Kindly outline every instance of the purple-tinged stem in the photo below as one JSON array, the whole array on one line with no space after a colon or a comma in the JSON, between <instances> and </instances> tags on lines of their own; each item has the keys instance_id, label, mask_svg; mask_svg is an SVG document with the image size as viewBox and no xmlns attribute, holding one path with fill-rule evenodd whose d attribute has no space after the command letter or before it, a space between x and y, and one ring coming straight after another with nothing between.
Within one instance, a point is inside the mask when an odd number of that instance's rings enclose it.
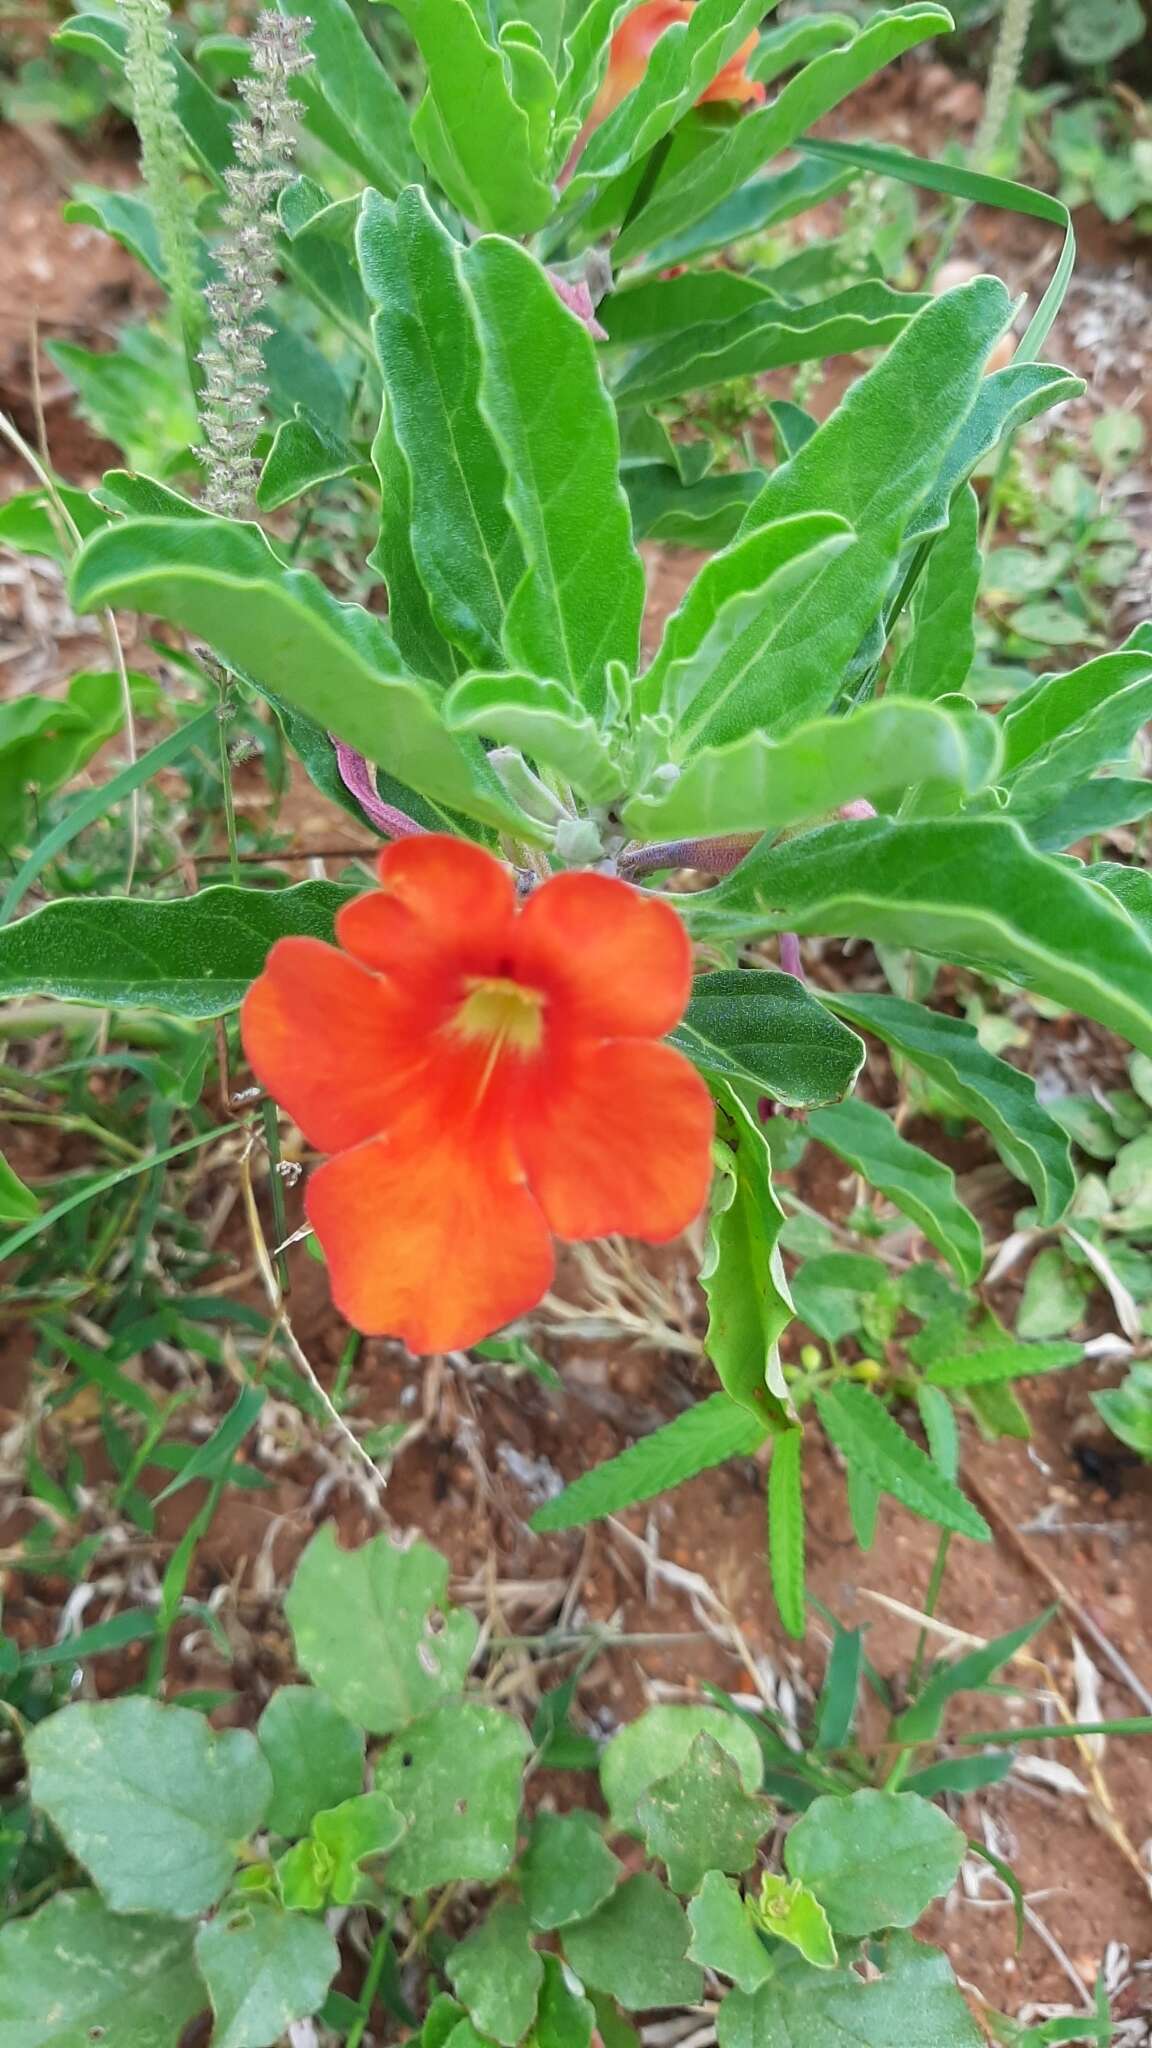
<instances>
[{"instance_id":1,"label":"purple-tinged stem","mask_svg":"<svg viewBox=\"0 0 1152 2048\"><path fill-rule=\"evenodd\" d=\"M378 795L370 765L362 754L333 735L329 735L334 746L339 774L344 785L357 800L369 821L386 836L394 840L422 834L425 828L399 809L384 802Z\"/></svg>"},{"instance_id":2,"label":"purple-tinged stem","mask_svg":"<svg viewBox=\"0 0 1152 2048\"><path fill-rule=\"evenodd\" d=\"M628 880L635 880L659 870L682 868L696 869L719 876L729 874L757 842L761 834L744 834L732 837L681 840L631 848L620 855L617 864L619 875Z\"/></svg>"},{"instance_id":3,"label":"purple-tinged stem","mask_svg":"<svg viewBox=\"0 0 1152 2048\"><path fill-rule=\"evenodd\" d=\"M778 939L778 963L780 970L792 976L802 982L806 980L802 959L799 938L795 932L780 932Z\"/></svg>"}]
</instances>

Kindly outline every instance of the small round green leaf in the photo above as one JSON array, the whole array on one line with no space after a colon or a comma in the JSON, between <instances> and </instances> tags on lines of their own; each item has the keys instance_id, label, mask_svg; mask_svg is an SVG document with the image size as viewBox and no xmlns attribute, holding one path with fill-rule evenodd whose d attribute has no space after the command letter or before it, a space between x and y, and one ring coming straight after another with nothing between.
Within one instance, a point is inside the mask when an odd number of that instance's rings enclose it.
<instances>
[{"instance_id":1,"label":"small round green leaf","mask_svg":"<svg viewBox=\"0 0 1152 2048\"><path fill-rule=\"evenodd\" d=\"M364 1764L364 1736L323 1693L306 1686L286 1686L276 1691L257 1724L258 1741L272 1769L273 1794L267 1817L269 1827L287 1838L305 1835L315 1814L354 1797L362 1788Z\"/></svg>"},{"instance_id":2,"label":"small round green leaf","mask_svg":"<svg viewBox=\"0 0 1152 2048\"><path fill-rule=\"evenodd\" d=\"M509 1869L515 1854L523 1766L532 1744L522 1725L504 1712L484 1705L447 1703L405 1729L388 1746L377 1764L376 1781L410 1824L389 1862L389 1882L410 1895L459 1879L493 1882Z\"/></svg>"},{"instance_id":3,"label":"small round green leaf","mask_svg":"<svg viewBox=\"0 0 1152 2048\"><path fill-rule=\"evenodd\" d=\"M541 1813L536 1817L519 1870L521 1891L534 1927L550 1930L589 1916L611 1894L622 1868L604 1841L595 1817L581 1810L564 1815Z\"/></svg>"},{"instance_id":4,"label":"small round green leaf","mask_svg":"<svg viewBox=\"0 0 1152 2048\"><path fill-rule=\"evenodd\" d=\"M593 1916L564 1930L563 1943L567 1961L586 1987L608 1993L631 2011L696 2002L702 1993L702 1972L686 1959L691 1929L681 1906L653 1874L643 1873L627 1880Z\"/></svg>"},{"instance_id":5,"label":"small round green leaf","mask_svg":"<svg viewBox=\"0 0 1152 2048\"><path fill-rule=\"evenodd\" d=\"M201 1714L140 1696L76 1705L45 1719L32 1731L27 1744L32 1798L52 1819L74 1856L89 1870L114 1912L161 1912L175 1918L191 1918L216 1902L232 1878L236 1848L263 1820L271 1792L271 1773L253 1734L238 1729L215 1733Z\"/></svg>"},{"instance_id":6,"label":"small round green leaf","mask_svg":"<svg viewBox=\"0 0 1152 2048\"><path fill-rule=\"evenodd\" d=\"M528 1913L520 1902L508 1901L498 1904L481 1924L450 1954L445 1971L456 1993L469 2012L477 2031L508 2048L515 2048L536 2017L537 2001L544 1974L542 1961L532 1946Z\"/></svg>"},{"instance_id":7,"label":"small round green leaf","mask_svg":"<svg viewBox=\"0 0 1152 2048\"><path fill-rule=\"evenodd\" d=\"M59 1893L28 1918L12 1922L0 1932L0 2037L7 2048L87 2048L87 2043L103 2040L109 2048L176 2048L185 2024L205 2007L206 1995L192 1959L192 1930L169 1921L119 1918L108 1910L94 1891Z\"/></svg>"},{"instance_id":8,"label":"small round green leaf","mask_svg":"<svg viewBox=\"0 0 1152 2048\"><path fill-rule=\"evenodd\" d=\"M744 1789L751 1793L760 1787L763 1766L760 1746L750 1726L718 1706L657 1705L621 1729L608 1744L601 1759L601 1785L614 1827L637 1834L637 1806L646 1790L684 1764L697 1734L707 1731L735 1760Z\"/></svg>"},{"instance_id":9,"label":"small round green leaf","mask_svg":"<svg viewBox=\"0 0 1152 2048\"><path fill-rule=\"evenodd\" d=\"M887 1927L910 1927L934 1899L949 1891L964 1857L965 1837L940 1809L914 1793L892 1793L867 1787L848 1796L828 1795L817 1798L786 1838L785 1857L789 1872L816 1894L837 1933L863 1936Z\"/></svg>"},{"instance_id":10,"label":"small round green leaf","mask_svg":"<svg viewBox=\"0 0 1152 2048\"><path fill-rule=\"evenodd\" d=\"M323 2002L339 1964L339 1951L331 1936L319 1921L254 1901L226 1910L200 1927L196 1940L196 1958L209 1991L216 2021L212 2036L213 2048L271 2048L295 2021L314 2014Z\"/></svg>"},{"instance_id":11,"label":"small round green leaf","mask_svg":"<svg viewBox=\"0 0 1152 2048\"><path fill-rule=\"evenodd\" d=\"M759 1843L771 1824L772 1810L765 1801L745 1791L736 1759L709 1731L698 1732L681 1767L649 1787L637 1804L637 1818L651 1853L664 1861L672 1889L683 1894L694 1892L709 1869L741 1874L753 1863Z\"/></svg>"},{"instance_id":12,"label":"small round green leaf","mask_svg":"<svg viewBox=\"0 0 1152 2048\"><path fill-rule=\"evenodd\" d=\"M693 1931L689 1958L731 1979L742 1991L753 1992L771 1976L775 1964L768 1948L757 1933L752 1914L736 1885L719 1871L710 1871L705 1877L696 1897L687 1906L688 1917Z\"/></svg>"}]
</instances>

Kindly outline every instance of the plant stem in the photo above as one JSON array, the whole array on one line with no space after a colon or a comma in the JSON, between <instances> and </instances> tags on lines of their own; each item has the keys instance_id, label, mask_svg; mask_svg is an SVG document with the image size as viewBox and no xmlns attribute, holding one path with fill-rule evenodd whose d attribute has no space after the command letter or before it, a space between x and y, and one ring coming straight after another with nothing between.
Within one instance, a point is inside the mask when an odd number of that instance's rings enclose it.
<instances>
[{"instance_id":1,"label":"plant stem","mask_svg":"<svg viewBox=\"0 0 1152 2048\"><path fill-rule=\"evenodd\" d=\"M345 2038L344 2048L359 2048L370 2017L392 1938L392 1921L390 1920L378 1931L359 1998L359 2010Z\"/></svg>"},{"instance_id":2,"label":"plant stem","mask_svg":"<svg viewBox=\"0 0 1152 2048\"><path fill-rule=\"evenodd\" d=\"M241 879L240 875L234 797L231 778L231 765L227 741L227 725L232 715L229 686L230 678L223 674L218 677L219 691L219 703L217 711L218 753L230 880L237 887Z\"/></svg>"},{"instance_id":3,"label":"plant stem","mask_svg":"<svg viewBox=\"0 0 1152 2048\"><path fill-rule=\"evenodd\" d=\"M270 1188L276 1246L280 1246L288 1234L286 1207L284 1199L284 1184L280 1173L281 1157L277 1107L267 1095L260 1105L264 1136L270 1164ZM290 1290L290 1279L286 1254L278 1250L274 1255L276 1275L281 1294L286 1297Z\"/></svg>"}]
</instances>

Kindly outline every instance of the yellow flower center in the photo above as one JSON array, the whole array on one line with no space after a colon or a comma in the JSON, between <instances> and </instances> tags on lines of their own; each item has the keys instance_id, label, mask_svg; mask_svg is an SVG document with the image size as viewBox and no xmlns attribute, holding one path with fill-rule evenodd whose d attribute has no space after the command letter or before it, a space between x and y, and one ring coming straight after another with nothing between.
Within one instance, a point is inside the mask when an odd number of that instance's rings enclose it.
<instances>
[{"instance_id":1,"label":"yellow flower center","mask_svg":"<svg viewBox=\"0 0 1152 2048\"><path fill-rule=\"evenodd\" d=\"M490 1045L494 1057L506 1049L527 1057L539 1049L543 1036L543 994L511 979L472 977L466 982L467 994L457 1010L449 1028L457 1036L469 1041L482 1040Z\"/></svg>"}]
</instances>

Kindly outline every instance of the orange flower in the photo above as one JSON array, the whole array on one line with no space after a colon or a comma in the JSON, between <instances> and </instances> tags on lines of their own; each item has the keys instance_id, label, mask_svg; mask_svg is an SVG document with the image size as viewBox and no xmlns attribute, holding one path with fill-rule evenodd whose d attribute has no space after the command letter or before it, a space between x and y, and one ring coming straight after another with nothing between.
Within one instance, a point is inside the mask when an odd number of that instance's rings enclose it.
<instances>
[{"instance_id":1,"label":"orange flower","mask_svg":"<svg viewBox=\"0 0 1152 2048\"><path fill-rule=\"evenodd\" d=\"M447 836L427 834L392 844L379 857L380 887L347 904L337 917L338 948L303 936L277 941L242 1007L242 1040L253 1071L318 1149L335 1154L310 1180L306 1209L328 1259L335 1303L361 1332L399 1336L416 1353L466 1347L536 1304L554 1274L551 1235L575 1241L622 1231L657 1243L673 1238L699 1213L708 1192L713 1114L707 1087L686 1058L659 1040L681 1017L690 990L690 947L672 907L614 878L575 871L548 879L518 908L510 872L482 848Z\"/></svg>"},{"instance_id":2,"label":"orange flower","mask_svg":"<svg viewBox=\"0 0 1152 2048\"><path fill-rule=\"evenodd\" d=\"M587 123L588 131L600 124L643 79L652 50L662 34L674 23L688 21L693 11L692 0L645 0L625 18L612 39L608 69ZM728 61L700 97L699 105L709 101L764 102L765 85L747 78L744 68L758 43L754 32Z\"/></svg>"}]
</instances>

